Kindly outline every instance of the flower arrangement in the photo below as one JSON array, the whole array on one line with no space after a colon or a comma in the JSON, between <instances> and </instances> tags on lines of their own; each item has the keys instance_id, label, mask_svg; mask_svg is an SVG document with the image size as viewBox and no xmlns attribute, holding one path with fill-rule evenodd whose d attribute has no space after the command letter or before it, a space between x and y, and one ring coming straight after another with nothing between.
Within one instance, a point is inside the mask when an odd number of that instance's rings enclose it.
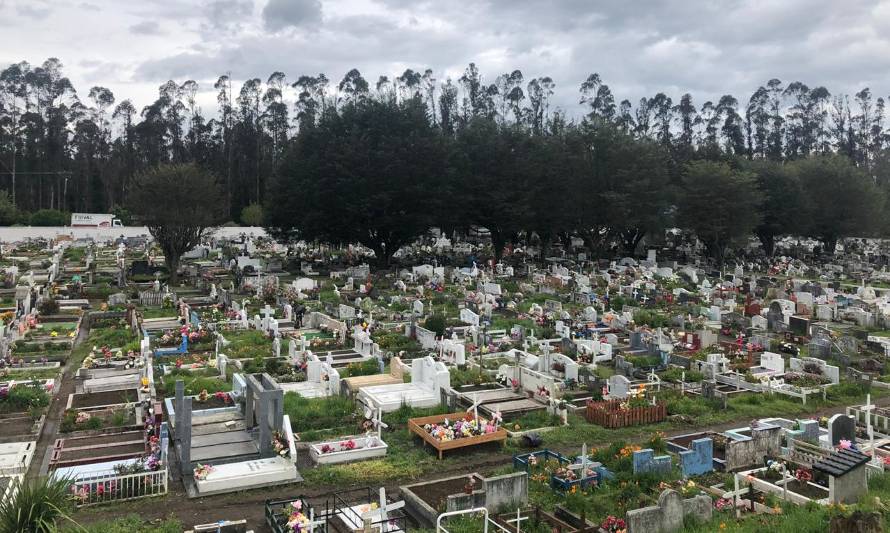
<instances>
[{"instance_id":1,"label":"flower arrangement","mask_svg":"<svg viewBox=\"0 0 890 533\"><path fill-rule=\"evenodd\" d=\"M857 450L855 444L850 440L845 439L841 439L837 447L838 450Z\"/></svg>"},{"instance_id":2,"label":"flower arrangement","mask_svg":"<svg viewBox=\"0 0 890 533\"><path fill-rule=\"evenodd\" d=\"M733 500L729 498L720 498L715 501L714 506L717 511L725 511L729 510L733 508Z\"/></svg>"},{"instance_id":3,"label":"flower arrangement","mask_svg":"<svg viewBox=\"0 0 890 533\"><path fill-rule=\"evenodd\" d=\"M87 412L82 411L77 413L77 415L75 419L75 424L83 424L87 422L91 419L91 415Z\"/></svg>"},{"instance_id":4,"label":"flower arrangement","mask_svg":"<svg viewBox=\"0 0 890 533\"><path fill-rule=\"evenodd\" d=\"M616 517L613 515L609 515L600 525L601 529L602 529L609 533L625 533L627 528L626 524L624 520Z\"/></svg>"},{"instance_id":5,"label":"flower arrangement","mask_svg":"<svg viewBox=\"0 0 890 533\"><path fill-rule=\"evenodd\" d=\"M336 452L351 451L362 447L354 439L346 439L348 440L341 441L335 444L323 444L320 449L321 453L326 454ZM373 444L369 440L368 447L373 447Z\"/></svg>"},{"instance_id":6,"label":"flower arrangement","mask_svg":"<svg viewBox=\"0 0 890 533\"><path fill-rule=\"evenodd\" d=\"M471 475L469 476L468 477L468 481L465 485L464 488L464 492L467 494L472 494L475 489L476 483L476 479Z\"/></svg>"},{"instance_id":7,"label":"flower arrangement","mask_svg":"<svg viewBox=\"0 0 890 533\"><path fill-rule=\"evenodd\" d=\"M202 389L200 393L197 396L198 401L203 403L208 401L208 400L210 396L207 390L208 389Z\"/></svg>"},{"instance_id":8,"label":"flower arrangement","mask_svg":"<svg viewBox=\"0 0 890 533\"><path fill-rule=\"evenodd\" d=\"M813 481L813 476L812 471L808 470L804 468L798 468L795 472L795 478L801 483L807 483Z\"/></svg>"},{"instance_id":9,"label":"flower arrangement","mask_svg":"<svg viewBox=\"0 0 890 533\"><path fill-rule=\"evenodd\" d=\"M199 463L194 470L194 478L197 480L202 481L206 479L210 473L212 473L214 469L212 465L204 465Z\"/></svg>"},{"instance_id":10,"label":"flower arrangement","mask_svg":"<svg viewBox=\"0 0 890 533\"><path fill-rule=\"evenodd\" d=\"M544 386L539 386L536 391L536 395L537 395L542 398L547 399L550 397L550 391Z\"/></svg>"},{"instance_id":11,"label":"flower arrangement","mask_svg":"<svg viewBox=\"0 0 890 533\"><path fill-rule=\"evenodd\" d=\"M451 421L447 418L440 424L428 424L424 425L424 430L437 439L441 441L449 441L461 438L465 438L494 433L497 431L497 425L482 418L475 418L469 413L465 418Z\"/></svg>"},{"instance_id":12,"label":"flower arrangement","mask_svg":"<svg viewBox=\"0 0 890 533\"><path fill-rule=\"evenodd\" d=\"M771 460L767 462L767 466L766 470L762 473L762 479L769 480L777 480L783 477L784 463L777 461Z\"/></svg>"},{"instance_id":13,"label":"flower arrangement","mask_svg":"<svg viewBox=\"0 0 890 533\"><path fill-rule=\"evenodd\" d=\"M227 404L231 402L231 398L228 393L221 391L217 391L219 392L214 393L214 397L218 400L223 402Z\"/></svg>"},{"instance_id":14,"label":"flower arrangement","mask_svg":"<svg viewBox=\"0 0 890 533\"><path fill-rule=\"evenodd\" d=\"M290 456L290 449L289 444L285 436L280 431L274 431L272 437L272 444L274 449L279 456L286 458Z\"/></svg>"},{"instance_id":15,"label":"flower arrangement","mask_svg":"<svg viewBox=\"0 0 890 533\"><path fill-rule=\"evenodd\" d=\"M302 501L298 500L291 503L287 517L287 526L289 530L296 533L297 532L308 531L310 527L310 520L304 513L302 507Z\"/></svg>"}]
</instances>

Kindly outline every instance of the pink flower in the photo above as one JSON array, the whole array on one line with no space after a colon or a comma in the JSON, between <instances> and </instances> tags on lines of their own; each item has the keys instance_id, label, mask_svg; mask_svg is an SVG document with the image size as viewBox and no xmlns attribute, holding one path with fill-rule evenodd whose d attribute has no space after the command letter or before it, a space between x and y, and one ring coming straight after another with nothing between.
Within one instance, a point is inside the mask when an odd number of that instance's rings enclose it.
<instances>
[{"instance_id":1,"label":"pink flower","mask_svg":"<svg viewBox=\"0 0 890 533\"><path fill-rule=\"evenodd\" d=\"M852 445L851 440L841 439L839 442L838 449L844 450L848 450L851 449Z\"/></svg>"}]
</instances>

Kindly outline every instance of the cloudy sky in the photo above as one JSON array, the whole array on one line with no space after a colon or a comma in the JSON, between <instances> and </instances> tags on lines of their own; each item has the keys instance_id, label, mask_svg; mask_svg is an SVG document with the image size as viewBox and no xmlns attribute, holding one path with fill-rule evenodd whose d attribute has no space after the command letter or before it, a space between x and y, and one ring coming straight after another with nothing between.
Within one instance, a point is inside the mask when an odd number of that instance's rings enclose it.
<instances>
[{"instance_id":1,"label":"cloudy sky","mask_svg":"<svg viewBox=\"0 0 890 533\"><path fill-rule=\"evenodd\" d=\"M200 99L208 111L213 109L212 84L219 75L230 71L234 80L258 77L264 80L276 69L285 72L291 81L300 75L323 72L336 83L348 69L356 66L373 85L379 75L397 76L406 68L435 70L438 79L458 78L468 62L476 62L487 81L519 67L527 78L549 75L558 83L554 103L572 115L577 114L578 86L592 72L599 72L619 99L637 100L661 91L677 100L683 92L691 92L697 105L728 92L745 102L756 87L773 78L825 86L833 93L853 93L868 85L877 97L890 94L890 1L851 0L343 0L0 0L0 68L23 59L37 65L49 56L59 58L82 97L94 84L111 88L119 100L130 97L139 109L154 99L159 85L167 80L196 80L207 92Z\"/></svg>"}]
</instances>

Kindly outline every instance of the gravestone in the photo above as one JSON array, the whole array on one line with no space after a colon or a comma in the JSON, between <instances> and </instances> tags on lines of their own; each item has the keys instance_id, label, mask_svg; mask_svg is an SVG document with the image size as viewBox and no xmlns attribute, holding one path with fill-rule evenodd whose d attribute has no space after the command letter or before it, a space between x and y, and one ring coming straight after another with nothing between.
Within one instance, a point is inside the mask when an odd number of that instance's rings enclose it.
<instances>
[{"instance_id":1,"label":"gravestone","mask_svg":"<svg viewBox=\"0 0 890 533\"><path fill-rule=\"evenodd\" d=\"M122 293L116 293L108 296L108 304L111 306L121 305L125 305L128 299L126 294Z\"/></svg>"},{"instance_id":2,"label":"gravestone","mask_svg":"<svg viewBox=\"0 0 890 533\"><path fill-rule=\"evenodd\" d=\"M847 440L854 443L856 432L856 423L853 416L841 414L836 414L831 417L828 422L828 438L832 447L837 447L841 440Z\"/></svg>"},{"instance_id":3,"label":"gravestone","mask_svg":"<svg viewBox=\"0 0 890 533\"><path fill-rule=\"evenodd\" d=\"M710 496L700 495L685 500L674 490L666 489L659 496L657 505L628 511L626 515L627 528L628 533L668 533L680 530L684 527L685 516L689 515L694 517L696 523L706 523L712 521L713 505Z\"/></svg>"},{"instance_id":4,"label":"gravestone","mask_svg":"<svg viewBox=\"0 0 890 533\"><path fill-rule=\"evenodd\" d=\"M413 312L415 315L422 316L424 313L424 306L423 302L419 300L415 300L412 307Z\"/></svg>"},{"instance_id":5,"label":"gravestone","mask_svg":"<svg viewBox=\"0 0 890 533\"><path fill-rule=\"evenodd\" d=\"M245 422L248 428L259 426L259 444L261 456L268 457L274 454L271 441L272 431L281 431L283 422L283 391L275 381L267 373L245 376L247 387L245 398Z\"/></svg>"},{"instance_id":6,"label":"gravestone","mask_svg":"<svg viewBox=\"0 0 890 533\"><path fill-rule=\"evenodd\" d=\"M635 475L647 473L664 474L669 474L671 470L671 459L669 455L657 456L654 455L655 451L649 448L633 452L633 471Z\"/></svg>"},{"instance_id":7,"label":"gravestone","mask_svg":"<svg viewBox=\"0 0 890 533\"><path fill-rule=\"evenodd\" d=\"M691 449L679 453L681 468L684 477L704 474L713 470L713 442L711 438L694 439L691 444Z\"/></svg>"},{"instance_id":8,"label":"gravestone","mask_svg":"<svg viewBox=\"0 0 890 533\"><path fill-rule=\"evenodd\" d=\"M789 430L785 433L790 439L801 440L809 442L814 442L818 440L820 434L818 421L814 420L798 420L799 429L795 430Z\"/></svg>"},{"instance_id":9,"label":"gravestone","mask_svg":"<svg viewBox=\"0 0 890 533\"><path fill-rule=\"evenodd\" d=\"M610 399L622 399L627 398L630 387L630 381L625 376L616 374L609 377L607 382L608 391Z\"/></svg>"}]
</instances>

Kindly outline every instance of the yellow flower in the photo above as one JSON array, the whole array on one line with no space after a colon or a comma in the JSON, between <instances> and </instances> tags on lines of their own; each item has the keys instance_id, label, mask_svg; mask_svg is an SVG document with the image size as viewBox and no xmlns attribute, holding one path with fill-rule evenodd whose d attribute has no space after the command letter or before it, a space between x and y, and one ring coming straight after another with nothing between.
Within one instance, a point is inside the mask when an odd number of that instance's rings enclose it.
<instances>
[{"instance_id":1,"label":"yellow flower","mask_svg":"<svg viewBox=\"0 0 890 533\"><path fill-rule=\"evenodd\" d=\"M50 334L51 337L56 337L58 336L58 332L54 331L53 330Z\"/></svg>"},{"instance_id":2,"label":"yellow flower","mask_svg":"<svg viewBox=\"0 0 890 533\"><path fill-rule=\"evenodd\" d=\"M719 525L720 530L721 529L725 529L726 527L726 526L725 522L721 522Z\"/></svg>"}]
</instances>

